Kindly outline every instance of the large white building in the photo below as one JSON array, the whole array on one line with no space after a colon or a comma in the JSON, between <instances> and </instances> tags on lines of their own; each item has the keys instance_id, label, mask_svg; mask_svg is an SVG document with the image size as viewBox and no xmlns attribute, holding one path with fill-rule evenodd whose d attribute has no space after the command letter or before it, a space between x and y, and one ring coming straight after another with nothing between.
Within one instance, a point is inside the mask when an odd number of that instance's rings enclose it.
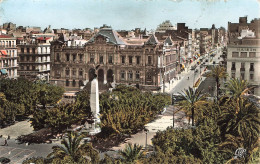
<instances>
[{"instance_id":1,"label":"large white building","mask_svg":"<svg viewBox=\"0 0 260 164\"><path fill-rule=\"evenodd\" d=\"M29 79L33 79L31 80L38 78L48 80L50 72L50 42L53 40L54 34L34 34L32 35L26 36L18 43L19 65L18 73L20 77L28 78Z\"/></svg>"},{"instance_id":2,"label":"large white building","mask_svg":"<svg viewBox=\"0 0 260 164\"><path fill-rule=\"evenodd\" d=\"M241 17L239 23L229 23L229 43L227 47L227 73L229 74L229 78L240 78L249 82L250 86L254 86L256 87L252 90L253 94L260 96L260 41L259 32L260 32L259 28L260 20L256 19L252 20L251 23L247 23L246 17Z\"/></svg>"},{"instance_id":3,"label":"large white building","mask_svg":"<svg viewBox=\"0 0 260 164\"><path fill-rule=\"evenodd\" d=\"M156 30L156 32L162 32L163 33L167 30L176 30L177 29L175 25L174 27L171 22L168 20L165 21L159 25L158 26Z\"/></svg>"}]
</instances>

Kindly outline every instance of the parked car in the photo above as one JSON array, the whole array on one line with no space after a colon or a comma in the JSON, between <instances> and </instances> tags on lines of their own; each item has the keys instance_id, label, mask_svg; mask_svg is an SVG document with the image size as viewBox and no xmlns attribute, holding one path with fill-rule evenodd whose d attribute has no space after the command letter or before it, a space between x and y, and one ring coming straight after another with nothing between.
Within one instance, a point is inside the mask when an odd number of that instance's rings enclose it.
<instances>
[{"instance_id":1,"label":"parked car","mask_svg":"<svg viewBox=\"0 0 260 164\"><path fill-rule=\"evenodd\" d=\"M0 157L0 162L1 164L5 164L10 163L11 160L8 158L4 157Z\"/></svg>"},{"instance_id":2,"label":"parked car","mask_svg":"<svg viewBox=\"0 0 260 164\"><path fill-rule=\"evenodd\" d=\"M196 68L196 66L192 66L190 70L195 70Z\"/></svg>"},{"instance_id":3,"label":"parked car","mask_svg":"<svg viewBox=\"0 0 260 164\"><path fill-rule=\"evenodd\" d=\"M172 97L173 105L183 100L183 99L182 95L178 94L173 94Z\"/></svg>"}]
</instances>

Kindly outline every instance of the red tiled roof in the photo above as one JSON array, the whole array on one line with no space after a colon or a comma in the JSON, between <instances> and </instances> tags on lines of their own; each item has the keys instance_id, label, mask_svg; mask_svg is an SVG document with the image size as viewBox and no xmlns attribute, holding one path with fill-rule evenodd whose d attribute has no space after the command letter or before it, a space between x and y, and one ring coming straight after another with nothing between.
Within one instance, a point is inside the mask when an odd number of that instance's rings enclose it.
<instances>
[{"instance_id":1,"label":"red tiled roof","mask_svg":"<svg viewBox=\"0 0 260 164\"><path fill-rule=\"evenodd\" d=\"M52 37L39 37L36 39L41 40L47 40L51 38Z\"/></svg>"},{"instance_id":2,"label":"red tiled roof","mask_svg":"<svg viewBox=\"0 0 260 164\"><path fill-rule=\"evenodd\" d=\"M2 35L4 34L0 35L0 38L12 38L12 36L8 35Z\"/></svg>"}]
</instances>

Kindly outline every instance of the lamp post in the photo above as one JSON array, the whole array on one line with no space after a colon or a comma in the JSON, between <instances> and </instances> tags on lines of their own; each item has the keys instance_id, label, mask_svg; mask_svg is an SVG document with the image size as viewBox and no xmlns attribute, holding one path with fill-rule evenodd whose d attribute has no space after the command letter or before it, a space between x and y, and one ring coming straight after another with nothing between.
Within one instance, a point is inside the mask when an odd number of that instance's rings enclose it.
<instances>
[{"instance_id":1,"label":"lamp post","mask_svg":"<svg viewBox=\"0 0 260 164\"><path fill-rule=\"evenodd\" d=\"M145 133L146 135L145 148L146 150L147 148L147 133L150 131L146 128L144 128Z\"/></svg>"},{"instance_id":2,"label":"lamp post","mask_svg":"<svg viewBox=\"0 0 260 164\"><path fill-rule=\"evenodd\" d=\"M174 101L177 100L173 97L173 93L172 96L172 100L173 114L173 129L175 125L175 121L174 116L175 115L174 110Z\"/></svg>"},{"instance_id":3,"label":"lamp post","mask_svg":"<svg viewBox=\"0 0 260 164\"><path fill-rule=\"evenodd\" d=\"M195 87L195 83L194 85L195 79L196 69L195 67L194 72L193 85L193 89Z\"/></svg>"}]
</instances>

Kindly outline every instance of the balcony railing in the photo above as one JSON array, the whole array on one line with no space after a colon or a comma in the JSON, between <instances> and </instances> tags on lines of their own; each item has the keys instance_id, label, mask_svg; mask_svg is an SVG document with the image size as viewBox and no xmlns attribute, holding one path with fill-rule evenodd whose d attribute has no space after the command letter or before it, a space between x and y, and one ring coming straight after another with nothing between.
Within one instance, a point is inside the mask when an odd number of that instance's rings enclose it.
<instances>
[{"instance_id":1,"label":"balcony railing","mask_svg":"<svg viewBox=\"0 0 260 164\"><path fill-rule=\"evenodd\" d=\"M232 71L236 71L236 68L234 67L231 68Z\"/></svg>"},{"instance_id":2,"label":"balcony railing","mask_svg":"<svg viewBox=\"0 0 260 164\"><path fill-rule=\"evenodd\" d=\"M250 68L249 71L253 72L254 70L254 68Z\"/></svg>"},{"instance_id":3,"label":"balcony railing","mask_svg":"<svg viewBox=\"0 0 260 164\"><path fill-rule=\"evenodd\" d=\"M240 71L245 71L245 68L240 68Z\"/></svg>"}]
</instances>

